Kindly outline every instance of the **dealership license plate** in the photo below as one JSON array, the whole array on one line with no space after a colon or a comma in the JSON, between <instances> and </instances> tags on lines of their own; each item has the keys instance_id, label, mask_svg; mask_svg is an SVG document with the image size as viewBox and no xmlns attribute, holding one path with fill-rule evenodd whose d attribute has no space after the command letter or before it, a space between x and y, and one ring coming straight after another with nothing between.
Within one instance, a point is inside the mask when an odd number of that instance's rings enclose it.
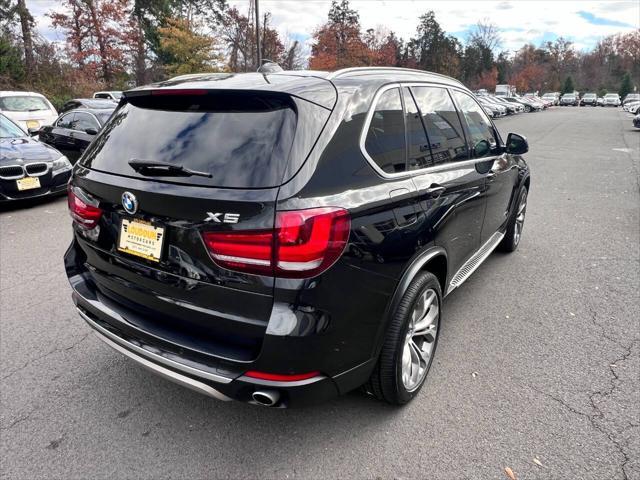
<instances>
[{"instance_id":1,"label":"dealership license plate","mask_svg":"<svg viewBox=\"0 0 640 480\"><path fill-rule=\"evenodd\" d=\"M38 177L26 177L16 181L18 190L21 191L33 189L40 188L40 181Z\"/></svg>"},{"instance_id":2,"label":"dealership license plate","mask_svg":"<svg viewBox=\"0 0 640 480\"><path fill-rule=\"evenodd\" d=\"M40 127L40 125L39 121L33 120L27 120L26 122L27 128L34 128L36 129Z\"/></svg>"},{"instance_id":3,"label":"dealership license plate","mask_svg":"<svg viewBox=\"0 0 640 480\"><path fill-rule=\"evenodd\" d=\"M159 262L161 257L165 228L141 220L133 219L122 219L118 244L118 250L133 255L147 259L152 261Z\"/></svg>"}]
</instances>

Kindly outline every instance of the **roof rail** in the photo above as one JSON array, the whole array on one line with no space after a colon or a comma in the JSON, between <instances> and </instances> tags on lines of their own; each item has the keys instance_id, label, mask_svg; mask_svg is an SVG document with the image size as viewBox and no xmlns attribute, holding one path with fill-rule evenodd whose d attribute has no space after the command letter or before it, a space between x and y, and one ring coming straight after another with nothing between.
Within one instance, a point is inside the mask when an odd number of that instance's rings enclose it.
<instances>
[{"instance_id":1,"label":"roof rail","mask_svg":"<svg viewBox=\"0 0 640 480\"><path fill-rule=\"evenodd\" d=\"M394 71L418 73L428 75L438 76L452 80L455 82L462 84L459 80L453 78L445 75L424 70L415 69L400 67L350 67L331 72L326 78L330 80L341 77L351 73L371 71L376 72L389 71L394 72Z\"/></svg>"}]
</instances>

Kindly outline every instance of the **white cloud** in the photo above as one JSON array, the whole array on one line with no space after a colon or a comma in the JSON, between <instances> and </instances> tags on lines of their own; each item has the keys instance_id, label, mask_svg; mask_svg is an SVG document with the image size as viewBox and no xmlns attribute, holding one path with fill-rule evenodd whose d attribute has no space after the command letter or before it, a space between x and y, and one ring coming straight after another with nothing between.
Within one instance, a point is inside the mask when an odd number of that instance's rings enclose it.
<instances>
[{"instance_id":1,"label":"white cloud","mask_svg":"<svg viewBox=\"0 0 640 480\"><path fill-rule=\"evenodd\" d=\"M544 39L562 36L572 40L577 48L591 48L598 38L640 27L640 4L637 0L621 1L567 1L542 2L530 0L453 0L351 0L352 7L359 11L362 28L382 26L394 31L398 36L408 39L415 34L419 15L431 9L435 11L437 19L446 32L457 34L461 41L465 40L465 31L481 19L487 19L502 28L503 48L511 51L519 49L524 43L531 42L537 45ZM269 11L272 15L273 25L283 37L288 34L304 40L308 51L313 30L326 21L331 0L260 0L260 12ZM27 5L36 19L39 32L49 40L61 40L61 34L52 30L49 17L44 16L49 10L62 8L59 0L27 0ZM632 25L628 27L593 24L579 15L580 10L600 18ZM229 0L229 4L237 7L245 13L250 0Z\"/></svg>"}]
</instances>

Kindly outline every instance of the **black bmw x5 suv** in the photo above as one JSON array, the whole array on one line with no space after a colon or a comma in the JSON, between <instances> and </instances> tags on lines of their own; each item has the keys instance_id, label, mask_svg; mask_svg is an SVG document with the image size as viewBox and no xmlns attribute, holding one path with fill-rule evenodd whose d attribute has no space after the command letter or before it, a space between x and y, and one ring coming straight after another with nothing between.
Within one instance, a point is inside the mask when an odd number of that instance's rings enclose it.
<instances>
[{"instance_id":1,"label":"black bmw x5 suv","mask_svg":"<svg viewBox=\"0 0 640 480\"><path fill-rule=\"evenodd\" d=\"M505 142L469 90L451 78L419 71L365 68L333 72L281 72L269 74L210 74L151 85L126 92L115 113L79 161L69 184L69 206L74 228L74 239L64 259L78 312L107 344L150 370L212 397L276 407L289 407L325 400L364 385L368 392L392 404L404 404L414 397L423 385L437 346L443 298L463 283L496 247L509 252L517 248L523 230L530 170L521 156L529 149L525 138L511 133Z\"/></svg>"}]
</instances>

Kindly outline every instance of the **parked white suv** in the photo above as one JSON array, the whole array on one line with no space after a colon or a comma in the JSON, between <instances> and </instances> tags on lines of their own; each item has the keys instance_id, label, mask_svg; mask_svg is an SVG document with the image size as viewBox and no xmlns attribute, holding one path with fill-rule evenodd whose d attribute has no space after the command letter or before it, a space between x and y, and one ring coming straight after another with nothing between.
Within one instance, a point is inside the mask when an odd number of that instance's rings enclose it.
<instances>
[{"instance_id":1,"label":"parked white suv","mask_svg":"<svg viewBox=\"0 0 640 480\"><path fill-rule=\"evenodd\" d=\"M58 115L56 110L46 97L40 94L33 92L11 91L0 91L0 112L15 122L26 131L30 129L38 129L43 126L50 125L57 119Z\"/></svg>"},{"instance_id":2,"label":"parked white suv","mask_svg":"<svg viewBox=\"0 0 640 480\"><path fill-rule=\"evenodd\" d=\"M610 93L605 95L604 100L604 106L613 106L617 107L621 105L621 103L620 96L616 93Z\"/></svg>"},{"instance_id":3,"label":"parked white suv","mask_svg":"<svg viewBox=\"0 0 640 480\"><path fill-rule=\"evenodd\" d=\"M93 98L106 99L114 100L115 102L119 101L122 96L122 91L99 91L101 92L96 92L93 94Z\"/></svg>"}]
</instances>

